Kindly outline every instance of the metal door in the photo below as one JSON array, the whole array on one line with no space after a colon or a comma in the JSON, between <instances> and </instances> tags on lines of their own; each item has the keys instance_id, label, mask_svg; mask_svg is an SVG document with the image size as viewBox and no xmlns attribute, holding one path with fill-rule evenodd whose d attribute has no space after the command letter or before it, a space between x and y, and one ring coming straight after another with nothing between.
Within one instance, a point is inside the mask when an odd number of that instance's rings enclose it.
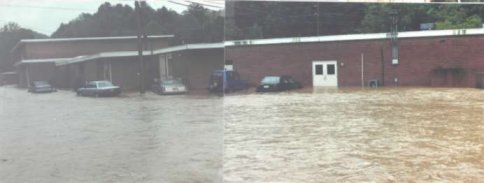
<instances>
[{"instance_id":1,"label":"metal door","mask_svg":"<svg viewBox=\"0 0 484 183\"><path fill-rule=\"evenodd\" d=\"M313 81L313 86L326 86L333 87L338 86L337 73L337 61L313 61L312 65Z\"/></svg>"}]
</instances>

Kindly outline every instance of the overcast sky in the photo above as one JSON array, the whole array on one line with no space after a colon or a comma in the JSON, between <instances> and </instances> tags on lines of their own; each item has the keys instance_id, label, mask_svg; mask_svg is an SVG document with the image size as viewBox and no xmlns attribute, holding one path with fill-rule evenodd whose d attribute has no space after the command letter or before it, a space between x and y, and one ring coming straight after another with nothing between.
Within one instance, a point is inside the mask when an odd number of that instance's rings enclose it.
<instances>
[{"instance_id":1,"label":"overcast sky","mask_svg":"<svg viewBox=\"0 0 484 183\"><path fill-rule=\"evenodd\" d=\"M127 4L134 6L134 0L0 0L0 26L8 22L17 22L21 26L50 36L59 26L62 22L67 23L82 13L92 13L96 12L98 7L105 2L109 2L112 4ZM146 0L153 8L157 9L163 6L176 11L181 12L187 7L174 2L179 2L176 0L171 0L172 2L165 0ZM179 0L180 4L182 2L187 3L182 0Z\"/></svg>"}]
</instances>

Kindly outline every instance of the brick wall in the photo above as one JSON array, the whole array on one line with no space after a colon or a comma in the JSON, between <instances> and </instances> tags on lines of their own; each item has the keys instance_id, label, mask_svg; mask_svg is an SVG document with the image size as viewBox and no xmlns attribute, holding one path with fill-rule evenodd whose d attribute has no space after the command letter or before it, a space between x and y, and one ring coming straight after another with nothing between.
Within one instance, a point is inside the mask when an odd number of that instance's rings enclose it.
<instances>
[{"instance_id":1,"label":"brick wall","mask_svg":"<svg viewBox=\"0 0 484 183\"><path fill-rule=\"evenodd\" d=\"M224 62L224 49L209 49L207 50L188 51L178 52L173 54L173 58L170 62L170 73L176 77L183 78L189 89L193 89L200 90L207 89L211 73L215 70L223 68Z\"/></svg>"},{"instance_id":2,"label":"brick wall","mask_svg":"<svg viewBox=\"0 0 484 183\"><path fill-rule=\"evenodd\" d=\"M280 75L285 74L292 75L306 86L312 86L312 61L319 61L334 60L338 61L338 86L361 86L361 54L364 54L364 69L365 84L370 79L383 79L386 85L394 85L394 78L398 76L399 86L447 86L474 87L476 83L476 72L484 72L484 45L484 36L456 36L452 37L417 38L405 39L399 39L399 65L391 65L391 49L389 40L342 41L338 42L308 43L283 44L275 45L261 45L226 47L226 60L232 60L235 69L240 73L242 78L249 80L250 85L257 85L265 75ZM458 75L451 70L459 70Z\"/></svg>"}]
</instances>

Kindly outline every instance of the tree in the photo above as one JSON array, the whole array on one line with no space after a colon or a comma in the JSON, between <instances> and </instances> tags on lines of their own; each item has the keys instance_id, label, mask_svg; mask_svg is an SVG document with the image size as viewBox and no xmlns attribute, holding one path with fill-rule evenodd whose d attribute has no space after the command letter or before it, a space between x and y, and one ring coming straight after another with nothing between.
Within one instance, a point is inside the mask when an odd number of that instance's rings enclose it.
<instances>
[{"instance_id":1,"label":"tree","mask_svg":"<svg viewBox=\"0 0 484 183\"><path fill-rule=\"evenodd\" d=\"M436 23L436 29L455 29L472 28L476 28L481 27L481 23L482 21L478 14L472 14L472 7L468 6L450 5L445 6L440 6L440 11L433 13L438 17L438 21Z\"/></svg>"},{"instance_id":2,"label":"tree","mask_svg":"<svg viewBox=\"0 0 484 183\"><path fill-rule=\"evenodd\" d=\"M14 64L10 58L10 50L22 39L27 39L44 38L48 36L21 27L18 23L10 22L0 27L0 72L3 72L15 70Z\"/></svg>"},{"instance_id":3,"label":"tree","mask_svg":"<svg viewBox=\"0 0 484 183\"><path fill-rule=\"evenodd\" d=\"M193 4L189 6L187 10L180 14L173 10L169 10L165 7L155 10L146 2L142 0L140 7L143 19L143 24L146 34L151 35L171 34L176 35L173 40L173 44L204 42L217 42L223 40L223 18L219 12L209 10L198 4ZM80 15L75 19L66 24L61 24L57 30L51 36L57 38L66 37L95 37L118 36L134 36L137 32L137 15L133 8L129 6L120 4L114 5L108 3L104 3L99 7L97 12L93 14L89 14L85 13Z\"/></svg>"}]
</instances>

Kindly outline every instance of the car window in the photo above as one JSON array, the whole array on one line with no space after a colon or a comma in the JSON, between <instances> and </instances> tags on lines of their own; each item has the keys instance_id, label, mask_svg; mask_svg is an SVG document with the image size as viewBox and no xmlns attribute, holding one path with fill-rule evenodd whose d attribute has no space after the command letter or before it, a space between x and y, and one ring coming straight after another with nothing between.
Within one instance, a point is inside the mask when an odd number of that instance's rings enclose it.
<instances>
[{"instance_id":1,"label":"car window","mask_svg":"<svg viewBox=\"0 0 484 183\"><path fill-rule=\"evenodd\" d=\"M175 79L171 80L163 80L162 83L164 85L169 85L182 84L182 81L178 79Z\"/></svg>"},{"instance_id":2,"label":"car window","mask_svg":"<svg viewBox=\"0 0 484 183\"><path fill-rule=\"evenodd\" d=\"M267 76L266 78L265 76L261 82L263 84L277 84L279 83L281 78L277 76Z\"/></svg>"},{"instance_id":3,"label":"car window","mask_svg":"<svg viewBox=\"0 0 484 183\"><path fill-rule=\"evenodd\" d=\"M99 88L109 87L113 86L113 84L109 82L105 81L100 81L102 82L98 82L97 84Z\"/></svg>"},{"instance_id":4,"label":"car window","mask_svg":"<svg viewBox=\"0 0 484 183\"><path fill-rule=\"evenodd\" d=\"M35 81L33 84L36 86L40 86L38 87L43 86L49 86L49 83L44 81Z\"/></svg>"},{"instance_id":5,"label":"car window","mask_svg":"<svg viewBox=\"0 0 484 183\"><path fill-rule=\"evenodd\" d=\"M92 83L88 83L86 86L86 88L96 88L96 85Z\"/></svg>"}]
</instances>

